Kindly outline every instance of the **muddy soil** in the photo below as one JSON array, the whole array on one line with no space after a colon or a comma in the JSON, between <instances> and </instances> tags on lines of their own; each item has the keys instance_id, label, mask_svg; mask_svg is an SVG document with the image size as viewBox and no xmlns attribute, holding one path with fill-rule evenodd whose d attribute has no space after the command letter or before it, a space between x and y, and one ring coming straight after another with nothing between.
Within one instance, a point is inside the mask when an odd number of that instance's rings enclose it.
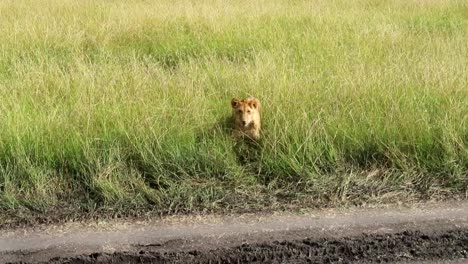
<instances>
[{"instance_id":1,"label":"muddy soil","mask_svg":"<svg viewBox=\"0 0 468 264\"><path fill-rule=\"evenodd\" d=\"M468 202L457 204L442 204L404 208L358 209L317 211L298 215L289 213L270 215L206 216L196 216L184 218L177 217L149 222L112 222L81 225L49 226L45 228L5 230L0 236L0 263L396 263L468 263Z\"/></svg>"},{"instance_id":2,"label":"muddy soil","mask_svg":"<svg viewBox=\"0 0 468 264\"><path fill-rule=\"evenodd\" d=\"M451 230L443 232L428 233L417 231L409 231L393 234L362 235L353 237L347 237L336 239L325 238L319 239L310 238L301 240L281 241L253 244L245 244L236 247L204 251L195 250L186 252L160 252L148 250L142 250L136 253L126 252L116 252L112 254L95 253L90 255L51 259L51 263L195 263L350 263L354 262L361 263L383 263L394 262L452 260L468 259L468 229L462 230Z\"/></svg>"}]
</instances>

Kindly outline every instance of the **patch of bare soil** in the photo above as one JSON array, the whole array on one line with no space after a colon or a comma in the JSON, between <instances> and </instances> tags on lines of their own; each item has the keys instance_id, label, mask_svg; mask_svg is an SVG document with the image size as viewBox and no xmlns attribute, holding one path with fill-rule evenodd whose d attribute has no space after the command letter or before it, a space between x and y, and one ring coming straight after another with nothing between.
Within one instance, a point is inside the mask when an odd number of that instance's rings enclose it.
<instances>
[{"instance_id":1,"label":"patch of bare soil","mask_svg":"<svg viewBox=\"0 0 468 264\"><path fill-rule=\"evenodd\" d=\"M459 259L468 258L468 229L430 233L415 231L409 231L393 234L362 235L353 237L347 237L335 239L330 238L277 241L254 244L245 244L236 247L204 251L196 250L184 252L156 252L149 250L142 250L137 253L125 252L117 252L110 254L96 253L68 258L56 258L48 261L52 263L192 263L348 263L353 262L366 263L384 263L402 261L445 260Z\"/></svg>"},{"instance_id":2,"label":"patch of bare soil","mask_svg":"<svg viewBox=\"0 0 468 264\"><path fill-rule=\"evenodd\" d=\"M376 209L332 210L312 212L302 215L287 214L259 216L255 215L243 216L173 218L163 222L118 224L110 223L103 226L84 227L80 226L56 227L44 230L12 230L0 236L0 260L6 263L395 263L444 263L455 261L459 263L468 262L468 204L451 204L425 205L409 208L384 208Z\"/></svg>"}]
</instances>

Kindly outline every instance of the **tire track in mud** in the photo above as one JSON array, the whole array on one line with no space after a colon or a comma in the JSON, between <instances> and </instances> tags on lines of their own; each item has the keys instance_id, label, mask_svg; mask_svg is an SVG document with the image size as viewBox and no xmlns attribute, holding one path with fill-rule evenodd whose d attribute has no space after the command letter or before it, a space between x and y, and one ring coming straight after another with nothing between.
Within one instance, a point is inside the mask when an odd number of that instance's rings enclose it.
<instances>
[{"instance_id":1,"label":"tire track in mud","mask_svg":"<svg viewBox=\"0 0 468 264\"><path fill-rule=\"evenodd\" d=\"M176 216L171 218L151 220L141 222L129 221L94 223L71 223L67 225L50 225L28 229L13 229L0 231L0 263L180 263L395 263L453 263L468 263L468 203L464 201L457 203L420 204L410 207L400 207L333 209L313 211L300 215L291 213L244 215L234 215Z\"/></svg>"},{"instance_id":2,"label":"tire track in mud","mask_svg":"<svg viewBox=\"0 0 468 264\"><path fill-rule=\"evenodd\" d=\"M313 238L246 244L230 248L222 248L211 250L194 250L182 252L173 251L163 252L146 248L136 252L116 252L111 254L101 253L65 258L54 258L46 263L180 263L354 263L376 263L424 261L464 259L468 257L468 229L453 229L445 231L428 232L409 230L403 232L390 234L363 234L356 236L336 238L323 238L317 239Z\"/></svg>"}]
</instances>

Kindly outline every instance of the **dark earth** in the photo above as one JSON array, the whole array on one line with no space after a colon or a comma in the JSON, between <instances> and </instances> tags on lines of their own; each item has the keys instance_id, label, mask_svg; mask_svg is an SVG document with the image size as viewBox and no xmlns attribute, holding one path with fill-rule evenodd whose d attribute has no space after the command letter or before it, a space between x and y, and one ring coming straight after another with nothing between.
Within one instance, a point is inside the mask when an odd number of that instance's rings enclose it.
<instances>
[{"instance_id":1,"label":"dark earth","mask_svg":"<svg viewBox=\"0 0 468 264\"><path fill-rule=\"evenodd\" d=\"M468 263L468 204L461 203L456 205L441 205L399 209L367 209L319 212L300 215L295 214L206 217L208 216L169 219L165 222L121 223L110 223L99 226L62 226L37 230L9 230L0 236L0 263L7 263L396 263Z\"/></svg>"},{"instance_id":2,"label":"dark earth","mask_svg":"<svg viewBox=\"0 0 468 264\"><path fill-rule=\"evenodd\" d=\"M468 258L468 229L429 233L417 231L409 231L393 234L364 235L334 239L316 239L310 238L301 240L283 241L276 241L269 243L245 244L237 247L205 251L171 252L154 252L150 250L142 250L138 253L120 252L109 254L96 253L84 256L79 256L68 258L59 258L51 259L49 263L349 263L353 262L364 263L381 263L422 260L448 260Z\"/></svg>"}]
</instances>

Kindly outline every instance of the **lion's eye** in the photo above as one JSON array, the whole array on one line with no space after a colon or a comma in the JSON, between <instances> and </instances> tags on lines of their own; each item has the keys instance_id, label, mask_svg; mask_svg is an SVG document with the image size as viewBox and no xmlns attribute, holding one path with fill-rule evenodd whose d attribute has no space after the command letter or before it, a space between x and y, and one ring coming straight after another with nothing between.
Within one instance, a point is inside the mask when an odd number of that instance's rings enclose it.
<instances>
[{"instance_id":1,"label":"lion's eye","mask_svg":"<svg viewBox=\"0 0 468 264\"><path fill-rule=\"evenodd\" d=\"M238 110L239 113L242 113L242 110Z\"/></svg>"},{"instance_id":2,"label":"lion's eye","mask_svg":"<svg viewBox=\"0 0 468 264\"><path fill-rule=\"evenodd\" d=\"M249 110L246 112L250 114L252 112Z\"/></svg>"}]
</instances>

